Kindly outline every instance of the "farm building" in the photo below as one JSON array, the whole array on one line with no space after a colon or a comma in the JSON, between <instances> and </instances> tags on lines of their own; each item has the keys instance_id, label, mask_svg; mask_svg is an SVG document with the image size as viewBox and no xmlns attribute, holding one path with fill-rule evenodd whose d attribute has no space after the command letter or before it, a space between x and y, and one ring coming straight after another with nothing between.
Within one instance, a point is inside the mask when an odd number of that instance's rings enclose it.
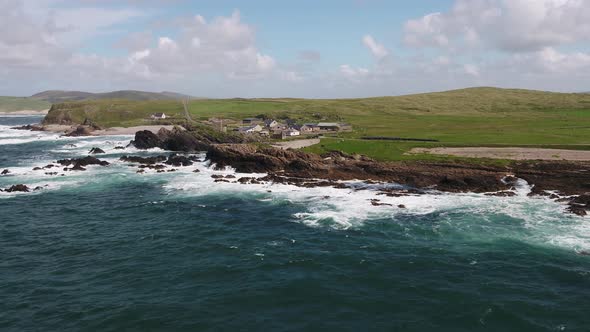
<instances>
[{"instance_id":1,"label":"farm building","mask_svg":"<svg viewBox=\"0 0 590 332\"><path fill-rule=\"evenodd\" d=\"M242 127L238 128L238 131L241 133L259 133L264 130L263 129L260 125L257 124L252 126Z\"/></svg>"},{"instance_id":2,"label":"farm building","mask_svg":"<svg viewBox=\"0 0 590 332\"><path fill-rule=\"evenodd\" d=\"M156 120L166 119L166 115L163 113L155 113L151 115L151 119Z\"/></svg>"},{"instance_id":3,"label":"farm building","mask_svg":"<svg viewBox=\"0 0 590 332\"><path fill-rule=\"evenodd\" d=\"M317 128L318 126L320 131L339 131L340 129L340 124L336 123L332 123L322 122L323 123L318 123L317 126Z\"/></svg>"}]
</instances>

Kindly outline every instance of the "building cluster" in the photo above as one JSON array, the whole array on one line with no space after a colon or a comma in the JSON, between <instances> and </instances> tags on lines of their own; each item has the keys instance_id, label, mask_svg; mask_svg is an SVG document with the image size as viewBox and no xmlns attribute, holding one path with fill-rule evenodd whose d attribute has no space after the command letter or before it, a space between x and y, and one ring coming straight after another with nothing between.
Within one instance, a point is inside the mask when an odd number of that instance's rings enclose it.
<instances>
[{"instance_id":1,"label":"building cluster","mask_svg":"<svg viewBox=\"0 0 590 332\"><path fill-rule=\"evenodd\" d=\"M341 123L331 123L327 122L298 124L287 121L285 124L272 119L263 120L256 118L247 118L242 120L242 126L237 128L236 130L245 134L255 134L263 136L268 136L279 139L284 139L297 136L348 131L352 131L352 125Z\"/></svg>"}]
</instances>

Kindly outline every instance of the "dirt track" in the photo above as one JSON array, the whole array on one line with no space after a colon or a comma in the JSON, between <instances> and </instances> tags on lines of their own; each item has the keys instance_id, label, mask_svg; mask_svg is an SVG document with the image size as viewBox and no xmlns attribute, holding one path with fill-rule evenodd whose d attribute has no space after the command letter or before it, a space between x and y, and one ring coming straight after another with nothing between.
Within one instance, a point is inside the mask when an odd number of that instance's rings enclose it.
<instances>
[{"instance_id":1,"label":"dirt track","mask_svg":"<svg viewBox=\"0 0 590 332\"><path fill-rule=\"evenodd\" d=\"M310 146L320 143L320 139L303 139L301 140L297 140L282 142L277 143L273 144L273 146L285 150L290 148L295 149L299 149Z\"/></svg>"},{"instance_id":2,"label":"dirt track","mask_svg":"<svg viewBox=\"0 0 590 332\"><path fill-rule=\"evenodd\" d=\"M449 155L462 157L479 158L505 159L514 160L548 160L555 161L559 160L578 161L590 161L590 151L578 150L549 149L535 148L500 148L478 147L467 147L463 148L416 148L411 150L410 153L427 153L439 155Z\"/></svg>"}]
</instances>

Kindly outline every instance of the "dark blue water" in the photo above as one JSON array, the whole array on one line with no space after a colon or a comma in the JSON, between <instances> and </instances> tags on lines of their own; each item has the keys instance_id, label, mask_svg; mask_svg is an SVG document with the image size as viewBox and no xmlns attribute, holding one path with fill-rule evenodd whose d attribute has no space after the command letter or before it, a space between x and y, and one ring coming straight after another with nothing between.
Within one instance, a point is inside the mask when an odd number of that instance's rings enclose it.
<instances>
[{"instance_id":1,"label":"dark blue water","mask_svg":"<svg viewBox=\"0 0 590 332\"><path fill-rule=\"evenodd\" d=\"M563 215L560 207L548 202L523 198L507 199L472 196L415 197L407 200L407 212L388 207L375 208L365 201L370 193L329 190L325 192L276 186L262 188L212 182L207 165L198 165L202 173L192 173L192 168L180 173L139 175L125 164L115 162L120 154L110 148L129 138L55 139L44 135L37 139L0 127L0 169L12 169L13 175L0 178L0 188L19 183L49 186L37 193L0 195L0 330L9 331L385 331L590 331L590 257L578 254L590 246L590 231L586 220ZM87 173L53 177L30 169L63 157L81 156L93 144L107 150L105 158L114 164L107 168L91 168ZM0 126L31 122L33 118L0 118Z\"/></svg>"}]
</instances>

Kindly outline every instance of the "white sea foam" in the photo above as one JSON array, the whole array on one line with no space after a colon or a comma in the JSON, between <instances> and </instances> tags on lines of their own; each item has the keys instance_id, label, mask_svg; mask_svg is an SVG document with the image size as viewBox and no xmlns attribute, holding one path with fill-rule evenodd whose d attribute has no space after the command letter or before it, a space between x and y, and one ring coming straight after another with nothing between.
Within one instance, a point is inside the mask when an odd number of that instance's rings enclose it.
<instances>
[{"instance_id":1,"label":"white sea foam","mask_svg":"<svg viewBox=\"0 0 590 332\"><path fill-rule=\"evenodd\" d=\"M56 160L38 160L33 164L10 167L11 177L0 177L0 188L13 184L23 183L32 188L40 186L45 188L33 194L40 194L83 185L98 185L116 175L122 178L164 181L163 189L171 196L192 197L223 194L244 196L270 205L295 204L299 211L292 215L292 221L312 227L331 227L337 229L360 228L373 221L398 223L410 216L420 217L435 214L438 222L431 225L434 231L441 232L450 230L469 236L487 239L514 237L521 241L581 251L590 251L590 226L583 218L563 214L565 206L545 198L529 198L530 187L522 180L517 183L514 197L494 197L481 194L453 194L435 193L397 197L380 196L374 185L365 190L354 190L366 185L360 182L347 182L353 188L341 189L327 187L305 188L281 184L256 184L244 185L237 183L215 182L211 175L234 175L237 179L227 179L232 182L241 177L261 177L266 174L240 174L229 168L220 171L212 169L208 162L201 162L189 167L173 167L178 170L173 173L158 173L154 170L146 169L144 174L136 174L137 168L126 166L130 163L118 161L119 154L150 155L165 153L161 150L141 151L131 147L124 150L114 150L115 146L127 146L131 136L114 136L75 138L61 138L54 134L19 131L0 126L0 144L17 144L39 140L57 140L62 143L49 152L67 154L70 158L86 156L92 147L98 147L108 152L98 157L111 163L109 167L90 166L86 172L65 172L66 176L48 176L45 172L63 172L62 167L34 172L31 168L44 166ZM476 216L471 220L457 220L457 215ZM0 193L1 198L14 197L20 193ZM379 203L392 205L374 206L370 202L374 199L378 199ZM507 223L498 224L498 218ZM201 172L192 173L196 168ZM205 155L198 155L203 160Z\"/></svg>"}]
</instances>

